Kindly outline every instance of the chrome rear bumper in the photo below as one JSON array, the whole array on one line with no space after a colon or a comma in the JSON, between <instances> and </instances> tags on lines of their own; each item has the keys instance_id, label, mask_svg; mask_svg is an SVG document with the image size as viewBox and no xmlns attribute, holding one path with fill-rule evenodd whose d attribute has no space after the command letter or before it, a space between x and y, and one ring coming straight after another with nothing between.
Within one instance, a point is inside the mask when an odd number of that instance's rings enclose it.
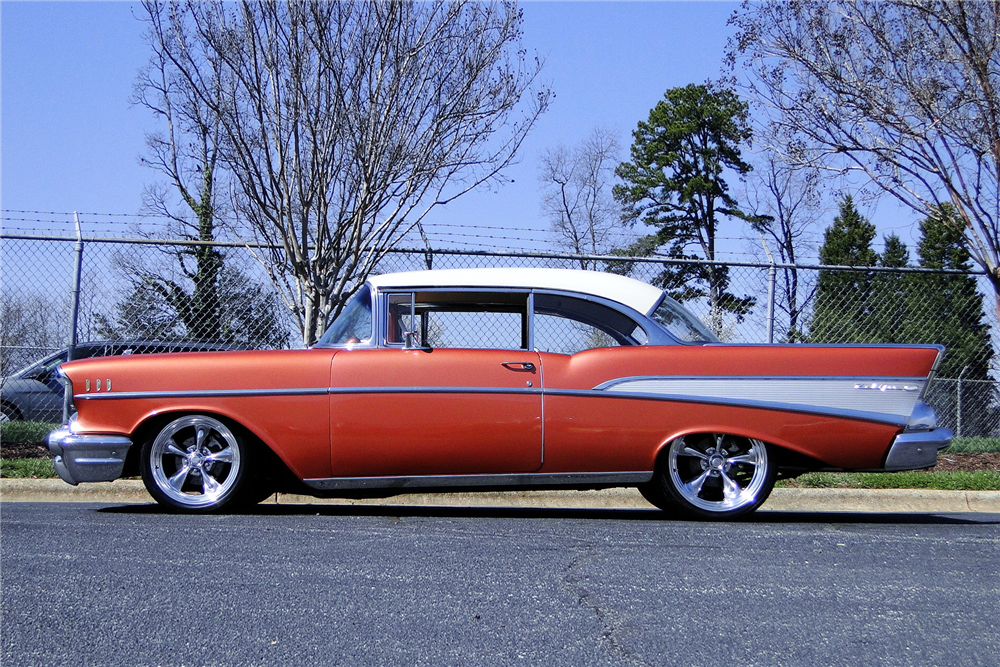
<instances>
[{"instance_id":1,"label":"chrome rear bumper","mask_svg":"<svg viewBox=\"0 0 1000 667\"><path fill-rule=\"evenodd\" d=\"M49 451L55 455L54 466L61 479L74 486L82 482L94 482L111 481L121 476L127 454L132 442L128 437L113 435L80 435L74 434L66 428L50 432L48 439Z\"/></svg>"},{"instance_id":2,"label":"chrome rear bumper","mask_svg":"<svg viewBox=\"0 0 1000 667\"><path fill-rule=\"evenodd\" d=\"M945 448L950 444L953 434L949 429L941 428L935 428L930 430L906 431L896 436L887 456L884 468L887 471L896 471L920 469L936 465L938 450Z\"/></svg>"}]
</instances>

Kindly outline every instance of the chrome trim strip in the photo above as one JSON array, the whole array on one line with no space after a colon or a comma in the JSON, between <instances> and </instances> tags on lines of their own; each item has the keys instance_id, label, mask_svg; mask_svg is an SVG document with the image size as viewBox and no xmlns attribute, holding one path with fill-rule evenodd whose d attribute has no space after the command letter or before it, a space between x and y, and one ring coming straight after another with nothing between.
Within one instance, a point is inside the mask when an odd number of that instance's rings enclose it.
<instances>
[{"instance_id":1,"label":"chrome trim strip","mask_svg":"<svg viewBox=\"0 0 1000 667\"><path fill-rule=\"evenodd\" d=\"M774 410L848 418L905 426L913 410L902 407L899 412L867 409L863 406L821 405L783 400L772 400L734 396L706 395L693 393L658 391L614 390L617 380L599 386L613 388L576 390L572 389L547 389L543 387L437 387L415 386L385 387L350 387L236 390L204 390L145 392L125 392L75 395L75 399L90 400L184 398L234 398L247 397L370 394L475 394L563 396L593 398L607 398L670 401ZM883 392L871 391L865 393L874 396L882 396ZM753 381L771 379L762 377ZM719 380L735 380L723 377Z\"/></svg>"},{"instance_id":2,"label":"chrome trim strip","mask_svg":"<svg viewBox=\"0 0 1000 667\"><path fill-rule=\"evenodd\" d=\"M526 346L527 350L535 351L534 340L534 321L535 317L534 308L534 301L535 291L533 290L528 293L526 318L527 322L527 337Z\"/></svg>"},{"instance_id":3,"label":"chrome trim strip","mask_svg":"<svg viewBox=\"0 0 1000 667\"><path fill-rule=\"evenodd\" d=\"M594 390L606 390L619 384L634 381L661 380L678 380L682 381L697 380L722 381L833 381L840 380L858 382L874 382L921 383L926 381L925 377L860 376L813 376L791 375L784 376L772 375L762 375L758 376L748 375L723 375L719 376L701 375L647 375L645 376L627 376L608 381L594 387Z\"/></svg>"},{"instance_id":4,"label":"chrome trim strip","mask_svg":"<svg viewBox=\"0 0 1000 667\"><path fill-rule=\"evenodd\" d=\"M256 389L234 390L185 390L138 392L117 392L97 394L75 394L73 399L101 400L114 399L145 399L168 398L182 398L247 397L280 396L323 395L330 393L330 388L288 388L284 389Z\"/></svg>"},{"instance_id":5,"label":"chrome trim strip","mask_svg":"<svg viewBox=\"0 0 1000 667\"><path fill-rule=\"evenodd\" d=\"M346 387L278 389L228 390L192 390L106 393L98 394L76 394L74 398L91 400L124 399L193 398L217 398L314 395L392 393L424 393L447 394L473 393L478 394L543 394L543 388L497 387L451 387L401 386L399 387Z\"/></svg>"},{"instance_id":6,"label":"chrome trim strip","mask_svg":"<svg viewBox=\"0 0 1000 667\"><path fill-rule=\"evenodd\" d=\"M400 386L398 387L337 387L326 390L329 394L348 394L355 393L364 394L387 393L408 393L457 394L467 393L472 394L543 394L545 389L537 387L455 387L413 386Z\"/></svg>"},{"instance_id":7,"label":"chrome trim strip","mask_svg":"<svg viewBox=\"0 0 1000 667\"><path fill-rule=\"evenodd\" d=\"M370 477L315 478L302 480L309 486L318 490L398 489L461 487L496 486L552 486L598 484L613 484L631 485L646 482L652 479L653 471L630 471L609 473L548 473L453 475Z\"/></svg>"}]
</instances>

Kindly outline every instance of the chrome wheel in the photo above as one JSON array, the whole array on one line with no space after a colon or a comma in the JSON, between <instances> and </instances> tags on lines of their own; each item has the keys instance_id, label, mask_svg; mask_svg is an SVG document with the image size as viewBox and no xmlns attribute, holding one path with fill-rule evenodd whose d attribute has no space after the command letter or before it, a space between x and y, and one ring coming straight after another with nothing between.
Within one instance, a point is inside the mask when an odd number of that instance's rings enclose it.
<instances>
[{"instance_id":1,"label":"chrome wheel","mask_svg":"<svg viewBox=\"0 0 1000 667\"><path fill-rule=\"evenodd\" d=\"M768 497L774 482L774 472L768 458L767 446L759 440L720 434L700 434L677 438L669 446L666 463L666 480L670 494L684 509L701 516L734 517L754 510Z\"/></svg>"},{"instance_id":2,"label":"chrome wheel","mask_svg":"<svg viewBox=\"0 0 1000 667\"><path fill-rule=\"evenodd\" d=\"M16 409L6 403L2 403L0 406L0 424L19 419L19 414Z\"/></svg>"},{"instance_id":3,"label":"chrome wheel","mask_svg":"<svg viewBox=\"0 0 1000 667\"><path fill-rule=\"evenodd\" d=\"M147 445L143 454L143 477L147 487L156 499L178 508L210 510L220 508L234 495L242 479L244 464L243 447L230 428L216 419L202 415L191 415L174 420L161 430L155 439Z\"/></svg>"}]
</instances>

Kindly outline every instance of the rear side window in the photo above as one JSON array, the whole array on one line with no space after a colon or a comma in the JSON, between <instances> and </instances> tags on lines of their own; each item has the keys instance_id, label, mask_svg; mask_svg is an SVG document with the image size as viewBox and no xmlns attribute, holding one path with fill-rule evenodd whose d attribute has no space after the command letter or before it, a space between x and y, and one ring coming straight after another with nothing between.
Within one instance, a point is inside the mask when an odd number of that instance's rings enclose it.
<instances>
[{"instance_id":1,"label":"rear side window","mask_svg":"<svg viewBox=\"0 0 1000 667\"><path fill-rule=\"evenodd\" d=\"M677 302L668 296L664 296L663 301L652 314L652 318L661 325L678 340L689 343L720 342L718 338L702 324L700 320Z\"/></svg>"},{"instance_id":2,"label":"rear side window","mask_svg":"<svg viewBox=\"0 0 1000 667\"><path fill-rule=\"evenodd\" d=\"M587 349L644 344L648 339L646 331L627 315L597 302L563 295L536 293L534 297L534 346L538 351L571 354Z\"/></svg>"}]
</instances>

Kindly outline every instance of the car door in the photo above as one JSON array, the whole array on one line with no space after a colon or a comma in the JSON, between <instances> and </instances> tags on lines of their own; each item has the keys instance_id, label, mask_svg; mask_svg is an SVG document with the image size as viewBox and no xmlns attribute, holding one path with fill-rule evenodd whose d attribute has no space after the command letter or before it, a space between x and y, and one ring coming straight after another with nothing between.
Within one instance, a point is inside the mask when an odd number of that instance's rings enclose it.
<instances>
[{"instance_id":1,"label":"car door","mask_svg":"<svg viewBox=\"0 0 1000 667\"><path fill-rule=\"evenodd\" d=\"M525 314L507 303L486 305L495 311L477 310L473 297L449 295L450 301L435 300L434 294L420 294L418 305L423 326L416 342L412 330L409 349L404 344L402 330L415 325L386 324L382 333L388 345L380 349L348 349L336 354L332 365L331 390L332 473L338 477L502 474L537 471L542 463L541 377L538 354L522 347L520 331ZM410 302L413 298L407 293L398 300Z\"/></svg>"}]
</instances>

